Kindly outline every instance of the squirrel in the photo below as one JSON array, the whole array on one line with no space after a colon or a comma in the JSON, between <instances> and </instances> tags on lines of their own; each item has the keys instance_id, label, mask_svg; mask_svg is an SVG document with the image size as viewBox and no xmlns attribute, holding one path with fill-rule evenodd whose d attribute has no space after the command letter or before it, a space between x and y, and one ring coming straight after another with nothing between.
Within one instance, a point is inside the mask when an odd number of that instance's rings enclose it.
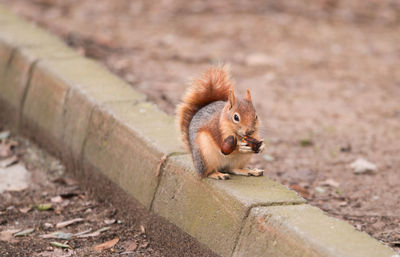
<instances>
[{"instance_id":1,"label":"squirrel","mask_svg":"<svg viewBox=\"0 0 400 257\"><path fill-rule=\"evenodd\" d=\"M226 67L211 67L199 78L193 81L192 85L188 88L176 110L178 125L182 135L182 140L191 153L195 169L203 178L207 177L215 179L225 180L230 178L229 174L243 175L248 176L263 176L263 170L246 168L252 156L252 153L262 152L265 146L263 140L260 140L258 132L260 123L260 119L257 115L251 99L250 91L247 89L245 98L239 100L235 97L233 85Z\"/></svg>"}]
</instances>

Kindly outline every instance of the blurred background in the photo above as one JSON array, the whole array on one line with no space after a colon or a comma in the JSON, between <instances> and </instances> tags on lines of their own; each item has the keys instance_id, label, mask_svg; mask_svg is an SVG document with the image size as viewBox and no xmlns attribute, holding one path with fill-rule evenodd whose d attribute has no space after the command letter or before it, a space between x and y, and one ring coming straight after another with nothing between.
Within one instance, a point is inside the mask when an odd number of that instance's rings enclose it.
<instances>
[{"instance_id":1,"label":"blurred background","mask_svg":"<svg viewBox=\"0 0 400 257\"><path fill-rule=\"evenodd\" d=\"M64 39L67 44L75 48L83 55L97 60L130 83L135 88L147 94L150 99L171 115L189 82L212 64L225 63L230 64L238 96L243 95L247 87L251 90L256 108L263 122L262 129L268 146L265 152L255 158L253 164L266 170L265 174L297 191L311 203L327 211L330 215L344 219L393 247L400 248L400 0L255 0L251 1L151 0L134 1L126 0L0 0L2 4ZM375 171L358 174L349 166L359 158L363 158L377 166Z\"/></svg>"}]
</instances>

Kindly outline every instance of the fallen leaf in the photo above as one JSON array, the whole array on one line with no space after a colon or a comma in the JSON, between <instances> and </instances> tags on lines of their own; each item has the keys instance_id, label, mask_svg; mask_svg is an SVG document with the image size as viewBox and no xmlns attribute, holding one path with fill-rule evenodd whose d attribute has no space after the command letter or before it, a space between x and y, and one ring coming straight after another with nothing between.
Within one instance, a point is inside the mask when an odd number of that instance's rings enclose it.
<instances>
[{"instance_id":1,"label":"fallen leaf","mask_svg":"<svg viewBox=\"0 0 400 257\"><path fill-rule=\"evenodd\" d=\"M10 157L1 161L0 162L0 168L6 168L12 165L17 163L18 162L18 158L17 156L13 156L11 157Z\"/></svg>"},{"instance_id":2,"label":"fallen leaf","mask_svg":"<svg viewBox=\"0 0 400 257\"><path fill-rule=\"evenodd\" d=\"M103 221L105 222L104 223L108 225L113 224L117 221L114 219L107 219Z\"/></svg>"},{"instance_id":3,"label":"fallen leaf","mask_svg":"<svg viewBox=\"0 0 400 257\"><path fill-rule=\"evenodd\" d=\"M51 245L59 248L71 248L69 245L53 241L54 242L50 242Z\"/></svg>"},{"instance_id":4,"label":"fallen leaf","mask_svg":"<svg viewBox=\"0 0 400 257\"><path fill-rule=\"evenodd\" d=\"M321 182L321 185L326 185L337 188L338 187L341 185L336 181L332 179L328 179L326 180Z\"/></svg>"},{"instance_id":5,"label":"fallen leaf","mask_svg":"<svg viewBox=\"0 0 400 257\"><path fill-rule=\"evenodd\" d=\"M146 231L145 232L145 228L142 224L140 227L142 233L144 234Z\"/></svg>"},{"instance_id":6,"label":"fallen leaf","mask_svg":"<svg viewBox=\"0 0 400 257\"><path fill-rule=\"evenodd\" d=\"M53 203L61 203L63 200L64 199L60 196L56 196L54 197L53 197L49 200Z\"/></svg>"},{"instance_id":7,"label":"fallen leaf","mask_svg":"<svg viewBox=\"0 0 400 257\"><path fill-rule=\"evenodd\" d=\"M350 164L350 166L354 171L354 173L359 174L365 173L368 172L372 172L376 170L377 169L376 165L362 158L358 158L357 160Z\"/></svg>"},{"instance_id":8,"label":"fallen leaf","mask_svg":"<svg viewBox=\"0 0 400 257\"><path fill-rule=\"evenodd\" d=\"M81 222L85 219L80 218L76 218L74 219L62 222L56 224L56 228L62 228L70 225L76 223Z\"/></svg>"},{"instance_id":9,"label":"fallen leaf","mask_svg":"<svg viewBox=\"0 0 400 257\"><path fill-rule=\"evenodd\" d=\"M64 251L63 249L57 248L54 249L52 246L48 246L50 247L46 248L47 251L41 252L36 256L45 257L63 257L76 256L75 252L72 250Z\"/></svg>"},{"instance_id":10,"label":"fallen leaf","mask_svg":"<svg viewBox=\"0 0 400 257\"><path fill-rule=\"evenodd\" d=\"M67 233L59 231L55 231L57 232L49 233L51 234L41 235L42 238L44 238L59 239L68 240L72 238L73 234L71 233Z\"/></svg>"},{"instance_id":11,"label":"fallen leaf","mask_svg":"<svg viewBox=\"0 0 400 257\"><path fill-rule=\"evenodd\" d=\"M15 232L14 237L19 237L26 236L34 232L34 228L30 228L16 233Z\"/></svg>"},{"instance_id":12,"label":"fallen leaf","mask_svg":"<svg viewBox=\"0 0 400 257\"><path fill-rule=\"evenodd\" d=\"M94 233L84 234L78 236L76 236L80 238L93 237L100 235L101 233L110 229L112 227L106 227L102 228L93 232Z\"/></svg>"},{"instance_id":13,"label":"fallen leaf","mask_svg":"<svg viewBox=\"0 0 400 257\"><path fill-rule=\"evenodd\" d=\"M135 251L138 247L138 246L137 242L132 242L132 243L128 245L128 247L124 250L129 251Z\"/></svg>"},{"instance_id":14,"label":"fallen leaf","mask_svg":"<svg viewBox=\"0 0 400 257\"><path fill-rule=\"evenodd\" d=\"M293 190L294 190L303 197L305 198L309 198L310 196L310 192L306 189L305 188L300 186L301 185L294 184L289 187Z\"/></svg>"},{"instance_id":15,"label":"fallen leaf","mask_svg":"<svg viewBox=\"0 0 400 257\"><path fill-rule=\"evenodd\" d=\"M52 209L52 204L48 203L44 204L39 204L35 207L40 211L46 211Z\"/></svg>"},{"instance_id":16,"label":"fallen leaf","mask_svg":"<svg viewBox=\"0 0 400 257\"><path fill-rule=\"evenodd\" d=\"M120 238L115 238L115 239L108 241L98 245L94 246L93 249L98 252L111 248L118 243L119 239Z\"/></svg>"},{"instance_id":17,"label":"fallen leaf","mask_svg":"<svg viewBox=\"0 0 400 257\"><path fill-rule=\"evenodd\" d=\"M317 186L316 188L315 186L315 190L319 193L324 193L327 191L322 187Z\"/></svg>"},{"instance_id":18,"label":"fallen leaf","mask_svg":"<svg viewBox=\"0 0 400 257\"><path fill-rule=\"evenodd\" d=\"M142 248L147 248L149 244L149 242L146 242L142 244L141 247Z\"/></svg>"},{"instance_id":19,"label":"fallen leaf","mask_svg":"<svg viewBox=\"0 0 400 257\"><path fill-rule=\"evenodd\" d=\"M88 229L89 230L82 231L74 234L72 235L77 237L88 233L92 231L92 229Z\"/></svg>"},{"instance_id":20,"label":"fallen leaf","mask_svg":"<svg viewBox=\"0 0 400 257\"><path fill-rule=\"evenodd\" d=\"M53 224L49 223L47 223L47 222L43 224L43 226L45 229L49 229L54 227Z\"/></svg>"},{"instance_id":21,"label":"fallen leaf","mask_svg":"<svg viewBox=\"0 0 400 257\"><path fill-rule=\"evenodd\" d=\"M21 208L18 210L22 213L26 213L30 211L31 209L32 211L32 207L23 207L25 208Z\"/></svg>"}]
</instances>

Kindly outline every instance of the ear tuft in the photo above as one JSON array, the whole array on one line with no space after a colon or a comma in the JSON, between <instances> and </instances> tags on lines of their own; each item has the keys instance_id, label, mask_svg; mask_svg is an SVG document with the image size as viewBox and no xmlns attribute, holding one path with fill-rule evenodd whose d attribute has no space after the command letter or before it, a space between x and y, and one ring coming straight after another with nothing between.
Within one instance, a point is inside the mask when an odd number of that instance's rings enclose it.
<instances>
[{"instance_id":1,"label":"ear tuft","mask_svg":"<svg viewBox=\"0 0 400 257\"><path fill-rule=\"evenodd\" d=\"M246 95L245 100L246 100L250 102L252 102L251 93L250 95L250 90L248 89L246 89Z\"/></svg>"},{"instance_id":2,"label":"ear tuft","mask_svg":"<svg viewBox=\"0 0 400 257\"><path fill-rule=\"evenodd\" d=\"M230 109L235 105L236 101L236 97L235 97L233 89L230 89L229 92L229 99L228 97L229 109Z\"/></svg>"}]
</instances>

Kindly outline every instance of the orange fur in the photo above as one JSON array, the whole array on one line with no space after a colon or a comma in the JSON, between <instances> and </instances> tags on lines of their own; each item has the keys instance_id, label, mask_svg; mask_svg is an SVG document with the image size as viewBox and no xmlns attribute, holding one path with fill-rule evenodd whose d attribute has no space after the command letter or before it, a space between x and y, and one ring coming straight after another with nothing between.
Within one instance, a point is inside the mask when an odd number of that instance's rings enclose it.
<instances>
[{"instance_id":1,"label":"orange fur","mask_svg":"<svg viewBox=\"0 0 400 257\"><path fill-rule=\"evenodd\" d=\"M209 69L203 74L201 78L195 80L187 91L182 99L182 103L177 108L177 116L178 124L182 133L182 139L189 150L189 138L188 133L189 125L195 113L203 107L215 101L228 101L229 91L233 88L233 84L230 80L226 67L214 67Z\"/></svg>"}]
</instances>

